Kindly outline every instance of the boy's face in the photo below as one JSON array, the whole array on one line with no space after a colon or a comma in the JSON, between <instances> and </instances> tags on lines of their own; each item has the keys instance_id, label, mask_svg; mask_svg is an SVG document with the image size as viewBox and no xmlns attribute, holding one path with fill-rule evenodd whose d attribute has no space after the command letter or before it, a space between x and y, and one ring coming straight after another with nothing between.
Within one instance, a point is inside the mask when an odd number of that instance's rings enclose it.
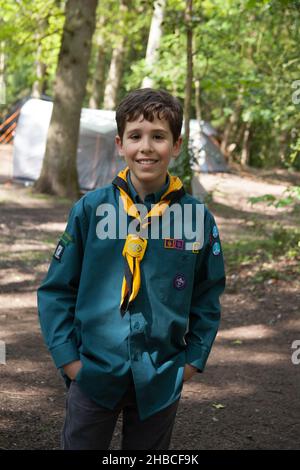
<instances>
[{"instance_id":1,"label":"boy's face","mask_svg":"<svg viewBox=\"0 0 300 470\"><path fill-rule=\"evenodd\" d=\"M148 193L157 191L164 185L167 171L171 158L179 156L182 140L181 136L177 142L173 143L173 136L170 129L168 121L156 117L152 122L145 120L142 115L137 120L126 123L122 142L120 136L116 136L116 142L120 155L124 157L129 168L132 182L140 196L144 196Z\"/></svg>"}]
</instances>

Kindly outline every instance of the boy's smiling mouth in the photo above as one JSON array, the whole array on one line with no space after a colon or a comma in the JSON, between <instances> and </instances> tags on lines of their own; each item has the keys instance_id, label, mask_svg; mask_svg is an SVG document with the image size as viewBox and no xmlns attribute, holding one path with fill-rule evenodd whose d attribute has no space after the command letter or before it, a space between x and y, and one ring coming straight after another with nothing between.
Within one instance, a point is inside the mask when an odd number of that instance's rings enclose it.
<instances>
[{"instance_id":1,"label":"boy's smiling mouth","mask_svg":"<svg viewBox=\"0 0 300 470\"><path fill-rule=\"evenodd\" d=\"M136 160L136 162L140 164L140 165L149 166L153 165L158 162L158 160L152 159L143 158L143 159Z\"/></svg>"}]
</instances>

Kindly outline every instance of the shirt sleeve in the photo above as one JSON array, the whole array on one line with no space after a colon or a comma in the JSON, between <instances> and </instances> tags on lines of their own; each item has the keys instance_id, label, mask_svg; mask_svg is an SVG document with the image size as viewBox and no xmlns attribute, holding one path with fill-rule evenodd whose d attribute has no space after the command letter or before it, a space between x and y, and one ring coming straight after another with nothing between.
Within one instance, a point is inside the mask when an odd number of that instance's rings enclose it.
<instances>
[{"instance_id":1,"label":"shirt sleeve","mask_svg":"<svg viewBox=\"0 0 300 470\"><path fill-rule=\"evenodd\" d=\"M196 267L192 299L189 318L189 324L185 339L187 344L186 349L186 362L191 365L197 368L199 373L203 371L216 335L219 327L221 310L219 299L225 288L225 276L223 256L219 234L217 226L213 217L208 210L206 210L204 228L205 232L204 237L204 244L198 255Z\"/></svg>"},{"instance_id":2,"label":"shirt sleeve","mask_svg":"<svg viewBox=\"0 0 300 470\"><path fill-rule=\"evenodd\" d=\"M70 212L68 222L65 231L59 241L56 248L47 274L37 292L38 304L38 312L41 329L46 344L51 354L57 368L79 359L79 355L76 338L76 331L74 325L74 316L78 290L79 286L84 249L87 232L87 222L84 210L84 198L81 198L73 207Z\"/></svg>"}]
</instances>

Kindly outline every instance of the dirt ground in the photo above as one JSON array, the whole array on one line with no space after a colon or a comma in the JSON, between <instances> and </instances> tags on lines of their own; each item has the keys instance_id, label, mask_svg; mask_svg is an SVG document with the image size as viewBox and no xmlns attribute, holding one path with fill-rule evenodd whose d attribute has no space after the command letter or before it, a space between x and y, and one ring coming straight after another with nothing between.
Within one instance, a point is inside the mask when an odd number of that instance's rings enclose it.
<instances>
[{"instance_id":1,"label":"dirt ground","mask_svg":"<svg viewBox=\"0 0 300 470\"><path fill-rule=\"evenodd\" d=\"M222 320L221 327L204 373L196 375L184 386L170 449L184 450L219 449L300 449L300 365L294 365L291 360L293 340L300 340L300 281L294 272L300 260L292 260L288 267L284 261L276 263L275 269L284 271L285 276L254 282L253 273L257 267L251 259L236 272L229 271L226 291L222 298ZM0 145L0 340L6 344L6 364L0 364L0 449L58 449L65 408L65 390L63 381L53 365L40 334L36 304L36 290L45 274L58 237L64 229L70 203L53 198L33 195L29 189L11 182L11 148ZM286 171L267 172L251 171L240 174L196 175L193 186L196 195L205 192L211 194L213 202L212 207L224 243L252 236L250 220L254 212L261 221L271 221L277 218L283 226L298 223L287 210L276 210L261 204L252 207L246 198L269 193L279 196L289 184L300 184L300 174L290 174ZM110 449L118 449L120 445L122 415L120 416Z\"/></svg>"}]
</instances>

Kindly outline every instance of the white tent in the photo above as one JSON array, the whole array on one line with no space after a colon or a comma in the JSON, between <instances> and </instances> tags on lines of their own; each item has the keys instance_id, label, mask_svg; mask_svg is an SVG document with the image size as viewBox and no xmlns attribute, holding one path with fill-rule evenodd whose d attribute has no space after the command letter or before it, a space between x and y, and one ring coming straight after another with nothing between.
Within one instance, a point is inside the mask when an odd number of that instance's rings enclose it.
<instances>
[{"instance_id":1,"label":"white tent","mask_svg":"<svg viewBox=\"0 0 300 470\"><path fill-rule=\"evenodd\" d=\"M117 130L114 111L98 110L83 108L81 114L79 140L77 154L77 165L80 189L86 191L108 184L125 165L124 161L118 154L114 140ZM51 101L35 99L30 99L22 106L15 133L13 157L13 175L14 179L33 182L39 177L45 152L47 136L53 105ZM205 172L227 171L225 159L219 149L209 137L217 132L206 122L201 122L201 132L197 120L190 120L190 133L191 137L190 144L194 155L193 169Z\"/></svg>"},{"instance_id":2,"label":"white tent","mask_svg":"<svg viewBox=\"0 0 300 470\"><path fill-rule=\"evenodd\" d=\"M190 122L190 144L193 156L192 168L203 173L227 172L228 170L227 164L224 156L216 142L215 138L218 134L216 130L212 127L210 123L202 120L199 127L199 122L193 118Z\"/></svg>"},{"instance_id":3,"label":"white tent","mask_svg":"<svg viewBox=\"0 0 300 470\"><path fill-rule=\"evenodd\" d=\"M81 114L79 140L77 154L77 165L80 188L85 191L93 189L104 185L113 179L117 172L125 166L124 161L118 154L114 141L117 130L114 111L96 110L83 108ZM39 177L45 152L47 136L53 105L51 101L35 99L30 99L22 106L18 122L14 140L13 163L13 177L18 180L29 181L35 181Z\"/></svg>"}]
</instances>

